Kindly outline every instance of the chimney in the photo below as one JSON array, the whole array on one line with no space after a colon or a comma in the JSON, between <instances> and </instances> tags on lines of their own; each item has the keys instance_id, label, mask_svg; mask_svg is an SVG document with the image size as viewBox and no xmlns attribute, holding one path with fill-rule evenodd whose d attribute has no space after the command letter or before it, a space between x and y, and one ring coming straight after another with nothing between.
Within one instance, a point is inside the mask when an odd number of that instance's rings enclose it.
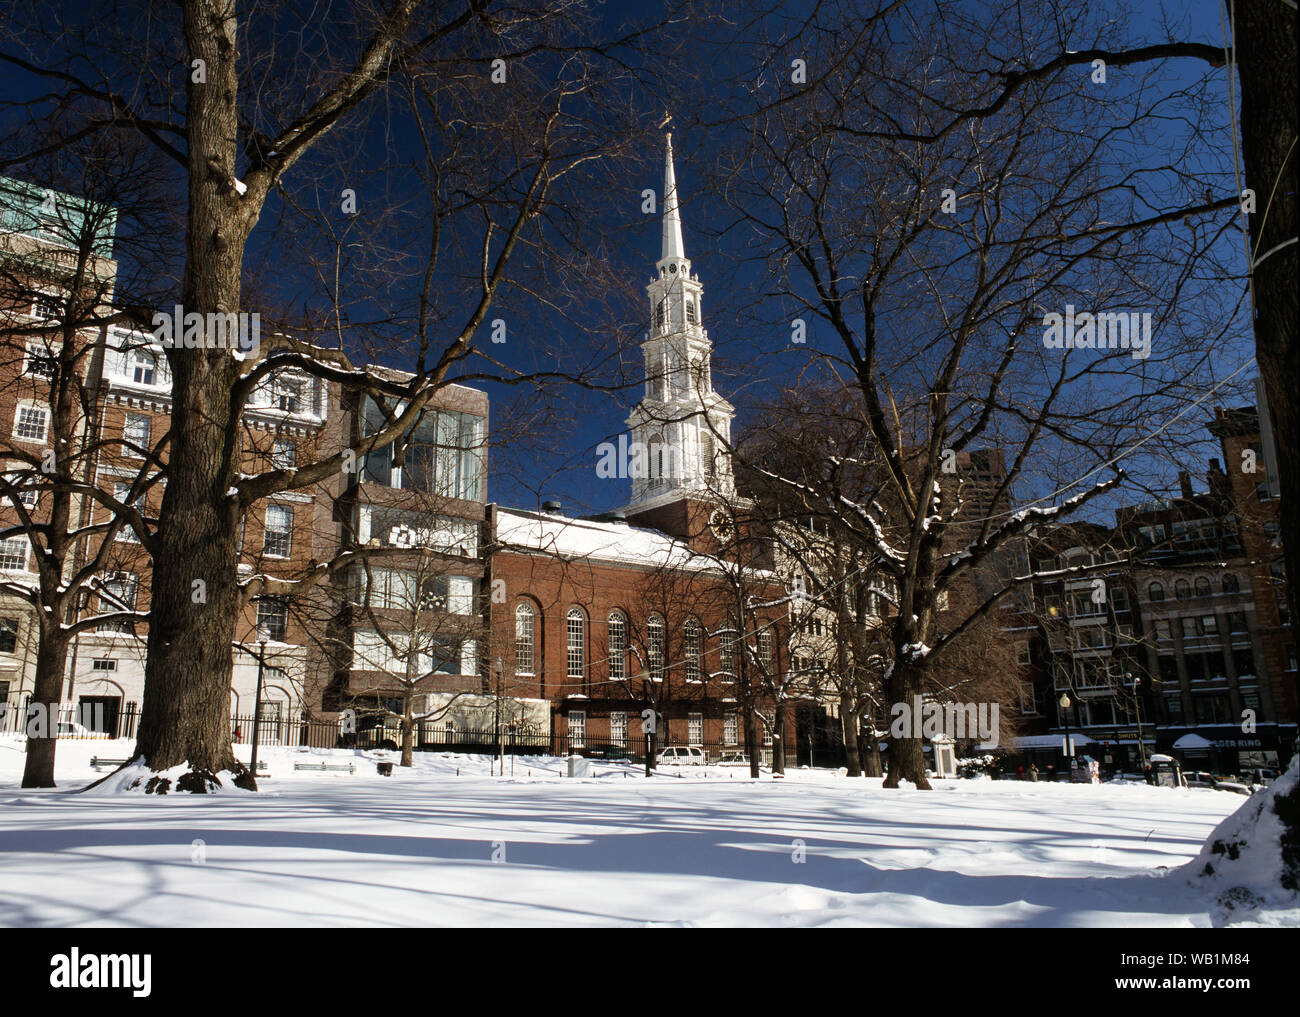
<instances>
[{"instance_id":1,"label":"chimney","mask_svg":"<svg viewBox=\"0 0 1300 1017\"><path fill-rule=\"evenodd\" d=\"M1187 471L1180 471L1178 475L1180 489L1182 497L1186 499L1190 499L1194 497L1194 493L1192 487L1190 473Z\"/></svg>"}]
</instances>

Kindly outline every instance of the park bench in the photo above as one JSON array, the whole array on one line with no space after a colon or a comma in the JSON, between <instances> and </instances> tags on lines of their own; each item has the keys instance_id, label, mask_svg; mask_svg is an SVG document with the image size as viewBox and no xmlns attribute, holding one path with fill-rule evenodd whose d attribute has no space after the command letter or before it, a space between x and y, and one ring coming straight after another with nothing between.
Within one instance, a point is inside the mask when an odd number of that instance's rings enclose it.
<instances>
[{"instance_id":1,"label":"park bench","mask_svg":"<svg viewBox=\"0 0 1300 1017\"><path fill-rule=\"evenodd\" d=\"M90 764L92 768L98 770L102 767L120 767L131 761L126 758L120 758L112 759L108 758L92 757Z\"/></svg>"},{"instance_id":2,"label":"park bench","mask_svg":"<svg viewBox=\"0 0 1300 1017\"><path fill-rule=\"evenodd\" d=\"M313 771L326 772L333 771L354 773L355 769L354 764L350 763L340 764L295 762L294 767L295 771Z\"/></svg>"}]
</instances>

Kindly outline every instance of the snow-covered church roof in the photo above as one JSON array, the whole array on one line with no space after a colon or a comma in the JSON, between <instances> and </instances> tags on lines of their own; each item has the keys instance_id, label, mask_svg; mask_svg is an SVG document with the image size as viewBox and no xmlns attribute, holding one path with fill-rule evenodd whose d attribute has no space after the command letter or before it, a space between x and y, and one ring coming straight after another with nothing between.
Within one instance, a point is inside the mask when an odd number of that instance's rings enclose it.
<instances>
[{"instance_id":1,"label":"snow-covered church roof","mask_svg":"<svg viewBox=\"0 0 1300 1017\"><path fill-rule=\"evenodd\" d=\"M632 526L625 523L573 518L553 513L500 509L497 514L497 543L504 548L548 554L567 560L589 560L638 565L643 567L706 568L717 565L712 559L696 554L684 543L656 530Z\"/></svg>"}]
</instances>

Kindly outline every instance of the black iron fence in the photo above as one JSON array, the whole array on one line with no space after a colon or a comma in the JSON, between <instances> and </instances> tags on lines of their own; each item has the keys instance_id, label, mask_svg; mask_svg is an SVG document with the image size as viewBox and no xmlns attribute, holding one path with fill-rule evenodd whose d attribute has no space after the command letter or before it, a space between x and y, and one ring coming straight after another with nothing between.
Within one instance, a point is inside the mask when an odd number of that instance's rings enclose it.
<instances>
[{"instance_id":1,"label":"black iron fence","mask_svg":"<svg viewBox=\"0 0 1300 1017\"><path fill-rule=\"evenodd\" d=\"M443 722L417 722L413 742L415 750L496 755L498 750L507 755L580 755L594 759L644 764L646 745L643 736L630 732L625 739L571 738L534 730L486 729L455 728ZM322 748L398 749L401 742L400 724L395 718L358 717L355 732L338 720L313 719L309 714L291 711L267 711L256 725L258 745ZM133 739L138 731L140 708L135 702L125 706L98 703L60 706L54 725L60 738ZM660 741L651 749L659 761L674 765L747 765L748 759L741 744L664 742ZM41 730L25 702L0 704L0 733L35 733ZM232 742L249 746L254 736L255 717L241 714L230 717ZM760 764L771 765L771 747L762 746Z\"/></svg>"}]
</instances>

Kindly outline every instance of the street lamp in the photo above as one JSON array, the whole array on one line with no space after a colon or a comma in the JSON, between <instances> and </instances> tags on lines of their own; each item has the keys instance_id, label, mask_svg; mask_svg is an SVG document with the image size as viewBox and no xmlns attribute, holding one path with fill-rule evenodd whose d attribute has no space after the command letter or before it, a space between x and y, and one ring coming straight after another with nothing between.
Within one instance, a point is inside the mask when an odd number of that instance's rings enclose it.
<instances>
[{"instance_id":1,"label":"street lamp","mask_svg":"<svg viewBox=\"0 0 1300 1017\"><path fill-rule=\"evenodd\" d=\"M263 685L265 646L267 641L265 628L258 627L258 667L254 707L254 718L250 764L252 774L255 781L257 771L260 718L261 711L260 707Z\"/></svg>"},{"instance_id":2,"label":"street lamp","mask_svg":"<svg viewBox=\"0 0 1300 1017\"><path fill-rule=\"evenodd\" d=\"M1125 678L1132 682L1137 726L1138 745L1141 765L1145 771L1146 763L1145 748L1143 738L1141 716L1140 688L1141 676L1134 677L1131 673L1126 673Z\"/></svg>"},{"instance_id":3,"label":"street lamp","mask_svg":"<svg viewBox=\"0 0 1300 1017\"><path fill-rule=\"evenodd\" d=\"M494 727L498 762L502 777L504 774L504 764L501 727L501 704L503 671L504 669L503 658L499 656L495 661L496 677L496 695Z\"/></svg>"},{"instance_id":4,"label":"street lamp","mask_svg":"<svg viewBox=\"0 0 1300 1017\"><path fill-rule=\"evenodd\" d=\"M1061 709L1065 731L1065 740L1064 745L1066 760L1067 776L1073 754L1073 748L1070 735L1069 720L1069 715L1068 711L1071 704L1068 694L1063 692L1059 698L1058 703Z\"/></svg>"}]
</instances>

